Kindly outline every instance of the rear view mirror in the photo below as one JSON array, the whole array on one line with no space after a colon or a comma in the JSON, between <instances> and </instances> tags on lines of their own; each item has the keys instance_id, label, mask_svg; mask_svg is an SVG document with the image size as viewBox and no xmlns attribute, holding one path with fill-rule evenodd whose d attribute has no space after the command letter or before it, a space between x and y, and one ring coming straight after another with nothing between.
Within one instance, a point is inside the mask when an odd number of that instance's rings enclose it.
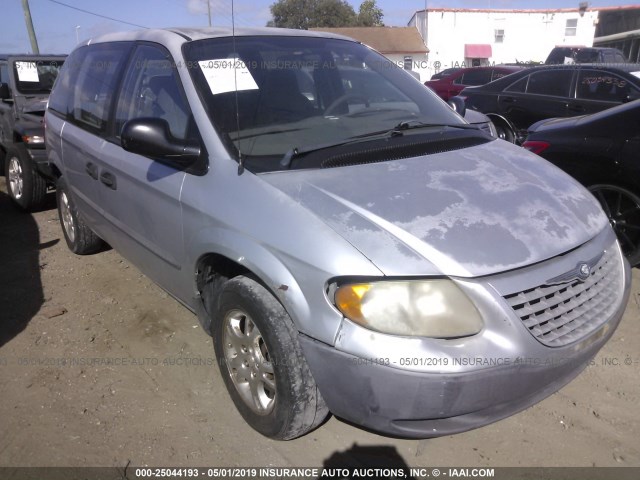
<instances>
[{"instance_id":1,"label":"rear view mirror","mask_svg":"<svg viewBox=\"0 0 640 480\"><path fill-rule=\"evenodd\" d=\"M168 160L184 165L188 165L200 158L201 150L199 142L195 141L181 140L174 138L171 134L168 123L164 119L156 118L137 118L126 122L121 132L121 143L123 148L130 152L153 158Z\"/></svg>"}]
</instances>

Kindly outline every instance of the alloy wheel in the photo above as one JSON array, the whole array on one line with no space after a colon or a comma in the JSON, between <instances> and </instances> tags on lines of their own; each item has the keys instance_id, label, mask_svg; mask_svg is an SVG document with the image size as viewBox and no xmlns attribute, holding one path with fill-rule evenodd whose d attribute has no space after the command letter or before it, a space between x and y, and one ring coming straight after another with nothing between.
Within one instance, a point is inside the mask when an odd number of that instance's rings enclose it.
<instances>
[{"instance_id":1,"label":"alloy wheel","mask_svg":"<svg viewBox=\"0 0 640 480\"><path fill-rule=\"evenodd\" d=\"M21 198L23 194L24 183L22 167L18 158L14 157L9 160L8 173L8 177L10 189L13 196L16 200Z\"/></svg>"},{"instance_id":2,"label":"alloy wheel","mask_svg":"<svg viewBox=\"0 0 640 480\"><path fill-rule=\"evenodd\" d=\"M248 314L240 310L231 310L224 319L224 336L223 340L225 361L232 381L241 398L252 411L259 415L267 415L273 410L276 396L276 387L274 370L266 344L259 330Z\"/></svg>"},{"instance_id":3,"label":"alloy wheel","mask_svg":"<svg viewBox=\"0 0 640 480\"><path fill-rule=\"evenodd\" d=\"M66 192L62 192L60 196L60 212L62 223L68 238L72 244L75 240L75 225L71 211L68 197Z\"/></svg>"}]
</instances>

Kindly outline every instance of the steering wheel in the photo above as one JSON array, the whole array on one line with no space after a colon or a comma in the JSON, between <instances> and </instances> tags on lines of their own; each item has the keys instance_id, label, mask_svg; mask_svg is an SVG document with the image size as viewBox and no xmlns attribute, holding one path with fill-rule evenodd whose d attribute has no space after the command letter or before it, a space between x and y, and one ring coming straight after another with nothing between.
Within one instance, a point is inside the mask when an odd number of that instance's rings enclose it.
<instances>
[{"instance_id":1,"label":"steering wheel","mask_svg":"<svg viewBox=\"0 0 640 480\"><path fill-rule=\"evenodd\" d=\"M367 98L361 95L355 94L344 94L336 99L328 105L324 112L324 116L330 116L336 108L349 100L360 100L364 103L366 108L370 107L369 106L369 102Z\"/></svg>"}]
</instances>

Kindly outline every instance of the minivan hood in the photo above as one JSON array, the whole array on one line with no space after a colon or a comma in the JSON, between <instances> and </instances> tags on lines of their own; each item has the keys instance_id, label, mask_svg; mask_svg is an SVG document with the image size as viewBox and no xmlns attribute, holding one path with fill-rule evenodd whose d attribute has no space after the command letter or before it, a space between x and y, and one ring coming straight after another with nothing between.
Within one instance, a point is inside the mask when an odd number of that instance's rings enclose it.
<instances>
[{"instance_id":1,"label":"minivan hood","mask_svg":"<svg viewBox=\"0 0 640 480\"><path fill-rule=\"evenodd\" d=\"M483 145L444 153L379 163L334 168L298 170L261 174L263 179L320 218L367 257L387 276L441 274L464 277L482 276L520 267L544 260L574 248L589 240L607 226L607 219L591 194L566 174L541 158L504 141L496 140Z\"/></svg>"}]
</instances>

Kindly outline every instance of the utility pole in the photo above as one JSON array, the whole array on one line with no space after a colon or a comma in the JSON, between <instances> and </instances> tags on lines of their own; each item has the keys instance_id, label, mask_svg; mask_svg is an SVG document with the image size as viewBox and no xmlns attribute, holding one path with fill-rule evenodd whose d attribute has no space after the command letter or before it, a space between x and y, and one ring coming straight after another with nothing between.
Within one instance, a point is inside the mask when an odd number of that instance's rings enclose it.
<instances>
[{"instance_id":1,"label":"utility pole","mask_svg":"<svg viewBox=\"0 0 640 480\"><path fill-rule=\"evenodd\" d=\"M22 4L25 18L26 26L29 34L31 45L32 50L34 54L40 54L39 50L37 40L34 29L32 19L28 2L28 0L22 0Z\"/></svg>"},{"instance_id":2,"label":"utility pole","mask_svg":"<svg viewBox=\"0 0 640 480\"><path fill-rule=\"evenodd\" d=\"M211 21L211 15L210 0L207 0L208 16L208 24L210 28L212 26Z\"/></svg>"}]
</instances>

